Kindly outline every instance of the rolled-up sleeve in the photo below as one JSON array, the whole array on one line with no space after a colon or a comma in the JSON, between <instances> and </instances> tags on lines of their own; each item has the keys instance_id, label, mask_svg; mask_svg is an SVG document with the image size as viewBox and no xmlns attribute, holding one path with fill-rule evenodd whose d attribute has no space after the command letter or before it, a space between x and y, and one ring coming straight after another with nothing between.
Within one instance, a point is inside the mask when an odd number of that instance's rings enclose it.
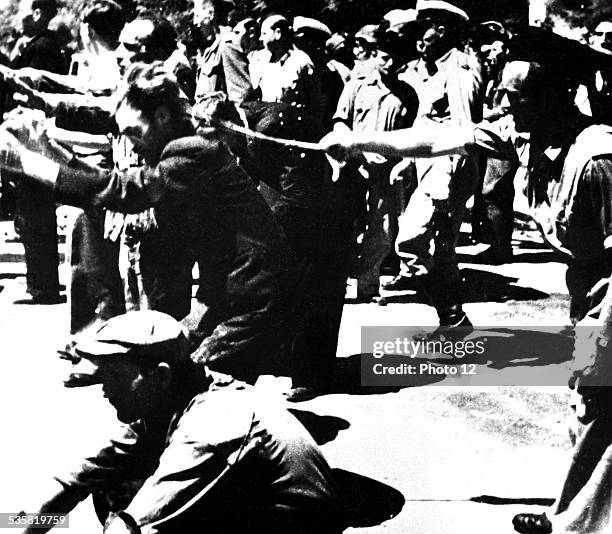
<instances>
[{"instance_id":1,"label":"rolled-up sleeve","mask_svg":"<svg viewBox=\"0 0 612 534\"><path fill-rule=\"evenodd\" d=\"M510 117L506 117L493 122L484 121L473 126L469 136L469 141L466 147L468 151L504 160L513 160L517 159L516 149L514 144L512 124Z\"/></svg>"}]
</instances>

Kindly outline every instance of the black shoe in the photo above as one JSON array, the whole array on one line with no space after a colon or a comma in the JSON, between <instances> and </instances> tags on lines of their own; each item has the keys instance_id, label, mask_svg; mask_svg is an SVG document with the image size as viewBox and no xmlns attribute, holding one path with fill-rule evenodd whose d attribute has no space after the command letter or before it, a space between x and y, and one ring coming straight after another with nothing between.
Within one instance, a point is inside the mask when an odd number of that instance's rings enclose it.
<instances>
[{"instance_id":1,"label":"black shoe","mask_svg":"<svg viewBox=\"0 0 612 534\"><path fill-rule=\"evenodd\" d=\"M553 531L552 524L545 514L522 513L515 516L512 521L515 531L516 531L522 534L551 534Z\"/></svg>"},{"instance_id":2,"label":"black shoe","mask_svg":"<svg viewBox=\"0 0 612 534\"><path fill-rule=\"evenodd\" d=\"M321 395L326 394L328 390L319 387L311 386L297 386L299 387L294 387L287 393L286 398L288 402L303 402L311 400Z\"/></svg>"},{"instance_id":3,"label":"black shoe","mask_svg":"<svg viewBox=\"0 0 612 534\"><path fill-rule=\"evenodd\" d=\"M386 291L418 291L422 289L421 276L405 276L400 274L394 278L390 281L382 284L381 288Z\"/></svg>"},{"instance_id":4,"label":"black shoe","mask_svg":"<svg viewBox=\"0 0 612 534\"><path fill-rule=\"evenodd\" d=\"M474 328L471 322L465 313L461 311L459 316L453 321L445 320L441 322L440 326L430 333L423 333L417 334L412 338L416 341L428 342L431 341L461 341L474 332Z\"/></svg>"},{"instance_id":5,"label":"black shoe","mask_svg":"<svg viewBox=\"0 0 612 534\"><path fill-rule=\"evenodd\" d=\"M491 265L501 265L513 262L513 252L511 248L509 249L492 246L484 251L472 257L472 263Z\"/></svg>"},{"instance_id":6,"label":"black shoe","mask_svg":"<svg viewBox=\"0 0 612 534\"><path fill-rule=\"evenodd\" d=\"M64 303L66 302L66 298L58 294L38 294L35 296L31 296L27 298L15 300L13 304L24 305L54 305Z\"/></svg>"},{"instance_id":7,"label":"black shoe","mask_svg":"<svg viewBox=\"0 0 612 534\"><path fill-rule=\"evenodd\" d=\"M316 398L319 394L318 390L313 387L293 387L286 395L287 401L292 402L304 402Z\"/></svg>"}]
</instances>

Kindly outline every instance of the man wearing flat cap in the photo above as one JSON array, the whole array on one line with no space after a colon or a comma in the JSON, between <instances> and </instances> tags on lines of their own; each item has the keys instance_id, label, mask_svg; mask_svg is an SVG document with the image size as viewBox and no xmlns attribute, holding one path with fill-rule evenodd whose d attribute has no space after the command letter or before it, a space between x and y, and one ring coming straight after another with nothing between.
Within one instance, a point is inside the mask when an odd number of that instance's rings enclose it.
<instances>
[{"instance_id":1,"label":"man wearing flat cap","mask_svg":"<svg viewBox=\"0 0 612 534\"><path fill-rule=\"evenodd\" d=\"M532 215L539 225L546 240L567 258L568 268L566 279L571 300L570 317L576 328L572 384L580 399L576 406L576 414L584 426L553 517L519 514L514 521L516 530L525 534L548 533L602 533L608 531L611 519L610 486L612 463L612 422L611 409L612 361L610 354L612 335L612 285L610 281L612 261L612 129L580 114L574 105L572 88L585 76L597 69L607 56L593 56L593 50L540 29L530 29L510 42L514 59L505 66L500 86L503 96L502 104L509 109L510 115L495 122L433 128L414 127L408 130L376 134L331 135L321 144L336 155L365 151L393 155L433 157L444 154L481 154L518 162L526 173L525 190ZM530 134L529 161L522 161L517 151L519 134ZM566 69L567 61L580 67L581 74Z\"/></svg>"},{"instance_id":2,"label":"man wearing flat cap","mask_svg":"<svg viewBox=\"0 0 612 534\"><path fill-rule=\"evenodd\" d=\"M95 454L84 459L66 473L57 475L47 486L45 501L38 504L40 512L67 513L92 493L101 521L107 514L104 532L110 534L201 532L276 532L330 533L338 531L340 511L337 490L328 464L307 430L274 399L259 396L254 389L237 382L221 384L210 377L205 367L194 363L189 358L187 332L181 324L168 315L152 311L136 311L112 318L94 334L78 343L76 351L92 368L104 395L116 410L120 424L117 434ZM25 532L46 532L43 528Z\"/></svg>"}]
</instances>

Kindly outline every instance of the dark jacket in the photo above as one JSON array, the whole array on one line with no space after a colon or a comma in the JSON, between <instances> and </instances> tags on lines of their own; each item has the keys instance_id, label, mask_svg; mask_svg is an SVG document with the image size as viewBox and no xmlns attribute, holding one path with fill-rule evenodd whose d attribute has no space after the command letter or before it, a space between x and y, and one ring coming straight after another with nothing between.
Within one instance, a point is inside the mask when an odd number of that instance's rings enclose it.
<instances>
[{"instance_id":1,"label":"dark jacket","mask_svg":"<svg viewBox=\"0 0 612 534\"><path fill-rule=\"evenodd\" d=\"M49 30L44 30L32 39L17 57L11 63L11 68L16 69L29 67L38 69L45 70L59 74L67 74L67 69L61 49L53 32Z\"/></svg>"},{"instance_id":2,"label":"dark jacket","mask_svg":"<svg viewBox=\"0 0 612 534\"><path fill-rule=\"evenodd\" d=\"M200 281L196 299L207 308L190 326L195 340L201 342L194 356L212 368L248 380L262 374L282 371L283 362L276 359L288 339L292 319L289 313L294 274L294 257L287 244L284 235L253 183L228 152L216 140L193 136L176 139L166 146L156 168L143 167L124 172L91 169L87 172L62 169L55 190L60 201L79 206L95 205L126 213L138 213L154 205L158 229L156 241L160 250L156 263L171 265L199 262Z\"/></svg>"}]
</instances>

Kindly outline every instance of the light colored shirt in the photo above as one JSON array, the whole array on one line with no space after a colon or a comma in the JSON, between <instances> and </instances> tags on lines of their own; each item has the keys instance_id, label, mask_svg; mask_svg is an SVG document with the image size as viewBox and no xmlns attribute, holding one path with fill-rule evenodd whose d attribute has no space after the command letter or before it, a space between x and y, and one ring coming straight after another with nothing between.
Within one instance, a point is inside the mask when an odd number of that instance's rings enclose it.
<instances>
[{"instance_id":1,"label":"light colored shirt","mask_svg":"<svg viewBox=\"0 0 612 534\"><path fill-rule=\"evenodd\" d=\"M333 121L342 121L354 131L358 132L365 131L389 131L409 127L408 120L409 111L398 97L383 83L378 75L373 74L350 81L345 87L340 97Z\"/></svg>"},{"instance_id":2,"label":"light colored shirt","mask_svg":"<svg viewBox=\"0 0 612 534\"><path fill-rule=\"evenodd\" d=\"M482 97L481 93L482 81L480 70L474 58L454 48L437 60L434 65L427 66L422 59L416 60L408 64L405 71L400 75L399 79L413 86L417 92L420 104L418 116L439 122L452 121L457 124L477 122L482 119Z\"/></svg>"},{"instance_id":3,"label":"light colored shirt","mask_svg":"<svg viewBox=\"0 0 612 534\"><path fill-rule=\"evenodd\" d=\"M280 102L305 108L315 119L322 120L321 89L321 81L316 74L312 60L306 53L293 46L277 61L272 61L271 54L268 50L259 50L252 55L249 69L252 83L255 89L260 89L263 102Z\"/></svg>"}]
</instances>

